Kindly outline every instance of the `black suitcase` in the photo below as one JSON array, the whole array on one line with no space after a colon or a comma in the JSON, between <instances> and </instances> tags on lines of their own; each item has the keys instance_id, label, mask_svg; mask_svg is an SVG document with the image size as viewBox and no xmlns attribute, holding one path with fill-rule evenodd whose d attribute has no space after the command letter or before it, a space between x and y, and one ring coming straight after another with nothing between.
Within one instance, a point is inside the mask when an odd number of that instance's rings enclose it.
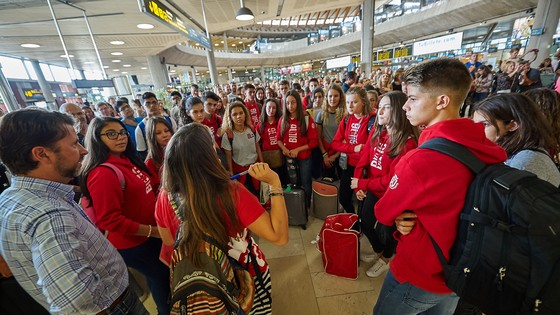
<instances>
[{"instance_id":1,"label":"black suitcase","mask_svg":"<svg viewBox=\"0 0 560 315\"><path fill-rule=\"evenodd\" d=\"M321 180L317 181L313 181L312 185L313 197L313 216L320 219L325 220L327 216L339 213L339 204L338 195L339 191L340 181L335 181L331 178L325 177Z\"/></svg>"},{"instance_id":2,"label":"black suitcase","mask_svg":"<svg viewBox=\"0 0 560 315\"><path fill-rule=\"evenodd\" d=\"M301 226L305 231L308 218L307 208L305 204L305 192L303 189L291 187L288 187L284 193L284 197L287 209L288 215L288 221L289 225L294 225Z\"/></svg>"}]
</instances>

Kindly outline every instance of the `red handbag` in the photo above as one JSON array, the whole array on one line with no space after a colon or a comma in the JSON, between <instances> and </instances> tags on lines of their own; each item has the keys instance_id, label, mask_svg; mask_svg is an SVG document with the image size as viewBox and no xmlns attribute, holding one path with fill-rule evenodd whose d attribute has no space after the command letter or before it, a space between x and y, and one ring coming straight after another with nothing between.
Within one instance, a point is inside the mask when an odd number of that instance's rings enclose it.
<instances>
[{"instance_id":1,"label":"red handbag","mask_svg":"<svg viewBox=\"0 0 560 315\"><path fill-rule=\"evenodd\" d=\"M359 237L359 231L352 229L353 225L358 221L358 214L343 213L327 216L319 234L318 247L322 254L322 258L324 269L327 274L351 279L358 279L358 274Z\"/></svg>"}]
</instances>

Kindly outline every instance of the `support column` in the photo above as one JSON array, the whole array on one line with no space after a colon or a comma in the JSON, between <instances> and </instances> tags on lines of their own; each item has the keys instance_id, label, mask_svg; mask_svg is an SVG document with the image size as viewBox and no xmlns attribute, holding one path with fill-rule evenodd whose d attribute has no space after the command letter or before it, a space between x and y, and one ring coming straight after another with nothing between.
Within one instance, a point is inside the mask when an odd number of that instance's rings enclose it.
<instances>
[{"instance_id":1,"label":"support column","mask_svg":"<svg viewBox=\"0 0 560 315\"><path fill-rule=\"evenodd\" d=\"M19 104L18 104L16 99L11 88L7 79L4 75L2 71L2 66L0 63L0 95L2 98L9 112L14 111L20 108Z\"/></svg>"},{"instance_id":2,"label":"support column","mask_svg":"<svg viewBox=\"0 0 560 315\"><path fill-rule=\"evenodd\" d=\"M160 61L160 57L156 55L147 56L147 60L148 66L154 87L154 89L161 89L166 88L168 81L168 77L167 70L164 64Z\"/></svg>"},{"instance_id":3,"label":"support column","mask_svg":"<svg viewBox=\"0 0 560 315\"><path fill-rule=\"evenodd\" d=\"M265 78L265 71L264 66L262 66L260 67L261 79L263 83L266 81Z\"/></svg>"},{"instance_id":4,"label":"support column","mask_svg":"<svg viewBox=\"0 0 560 315\"><path fill-rule=\"evenodd\" d=\"M223 40L224 42L223 47L225 52L228 52L228 47L227 36L225 32L223 34Z\"/></svg>"},{"instance_id":5,"label":"support column","mask_svg":"<svg viewBox=\"0 0 560 315\"><path fill-rule=\"evenodd\" d=\"M553 43L553 36L558 25L560 17L560 1L556 0L539 0L537 6L532 30L536 30L542 27L543 31L543 35L531 35L526 51L533 49L538 49L539 51L537 58L535 61L538 65L544 58L549 57L551 53L550 48Z\"/></svg>"},{"instance_id":6,"label":"support column","mask_svg":"<svg viewBox=\"0 0 560 315\"><path fill-rule=\"evenodd\" d=\"M232 81L233 80L233 76L231 68L228 67L227 69L228 77L228 83Z\"/></svg>"},{"instance_id":7,"label":"support column","mask_svg":"<svg viewBox=\"0 0 560 315\"><path fill-rule=\"evenodd\" d=\"M191 73L192 79L192 83L196 83L197 82L196 71L194 66L191 66Z\"/></svg>"},{"instance_id":8,"label":"support column","mask_svg":"<svg viewBox=\"0 0 560 315\"><path fill-rule=\"evenodd\" d=\"M374 37L374 0L364 0L362 7L362 23L361 46L361 69L368 77L372 70L373 37Z\"/></svg>"},{"instance_id":9,"label":"support column","mask_svg":"<svg viewBox=\"0 0 560 315\"><path fill-rule=\"evenodd\" d=\"M31 60L32 65L35 72L37 76L37 80L40 88L43 93L45 100L48 109L53 110L59 110L55 100L53 96L53 92L51 89L50 85L45 78L41 68L37 60Z\"/></svg>"}]
</instances>

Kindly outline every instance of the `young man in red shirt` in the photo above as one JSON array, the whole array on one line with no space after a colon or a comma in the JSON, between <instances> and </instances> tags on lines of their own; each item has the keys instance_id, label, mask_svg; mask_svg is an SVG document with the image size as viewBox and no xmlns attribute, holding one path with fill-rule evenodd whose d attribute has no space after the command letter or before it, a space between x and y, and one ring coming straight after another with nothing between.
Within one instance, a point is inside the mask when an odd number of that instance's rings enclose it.
<instances>
[{"instance_id":1,"label":"young man in red shirt","mask_svg":"<svg viewBox=\"0 0 560 315\"><path fill-rule=\"evenodd\" d=\"M243 88L245 94L245 98L244 102L246 106L249 111L253 128L258 124L260 115L260 110L255 98L255 86L251 84L245 84Z\"/></svg>"},{"instance_id":2,"label":"young man in red shirt","mask_svg":"<svg viewBox=\"0 0 560 315\"><path fill-rule=\"evenodd\" d=\"M398 231L395 235L398 246L374 309L374 314L453 314L459 298L446 286L443 269L430 239L430 235L442 250L447 260L456 237L460 213L464 204L467 190L474 174L460 162L444 154L426 149L416 149L407 153L398 163L386 193L375 206L375 214L379 221L386 225L397 224ZM448 139L461 144L487 164L501 163L506 160L506 152L485 137L484 126L469 119L460 119L459 110L467 95L472 80L465 66L458 59L440 58L421 63L407 70L404 81L408 100L403 107L411 124L424 128L419 139L419 146L430 139L439 137Z\"/></svg>"}]
</instances>

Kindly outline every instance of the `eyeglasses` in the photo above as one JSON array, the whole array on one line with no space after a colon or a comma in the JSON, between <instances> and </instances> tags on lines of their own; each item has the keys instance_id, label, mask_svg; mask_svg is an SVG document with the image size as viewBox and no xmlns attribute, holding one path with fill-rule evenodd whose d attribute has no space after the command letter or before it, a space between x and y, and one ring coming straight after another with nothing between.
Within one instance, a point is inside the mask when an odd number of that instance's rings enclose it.
<instances>
[{"instance_id":1,"label":"eyeglasses","mask_svg":"<svg viewBox=\"0 0 560 315\"><path fill-rule=\"evenodd\" d=\"M129 134L127 130L122 130L119 132L113 131L109 131L99 135L101 136L105 136L110 140L117 140L119 135L126 137L128 137Z\"/></svg>"}]
</instances>

